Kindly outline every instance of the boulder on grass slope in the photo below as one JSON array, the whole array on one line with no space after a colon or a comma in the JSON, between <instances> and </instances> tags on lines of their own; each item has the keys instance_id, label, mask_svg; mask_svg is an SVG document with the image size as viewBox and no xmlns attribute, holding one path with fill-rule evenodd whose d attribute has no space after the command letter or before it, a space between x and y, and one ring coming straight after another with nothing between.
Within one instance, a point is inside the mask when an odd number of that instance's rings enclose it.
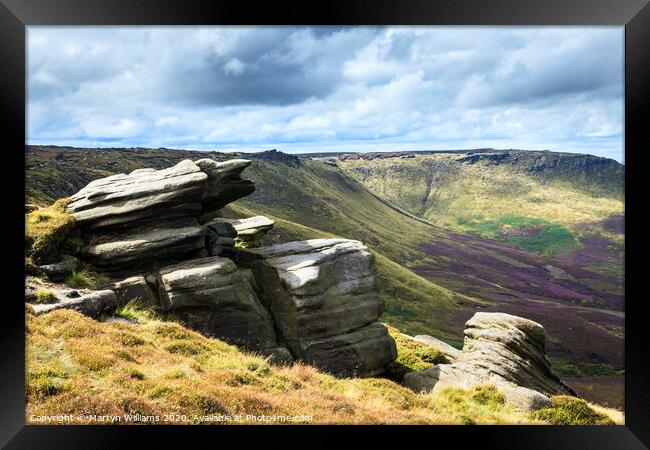
<instances>
[{"instance_id":1,"label":"boulder on grass slope","mask_svg":"<svg viewBox=\"0 0 650 450\"><path fill-rule=\"evenodd\" d=\"M480 313L475 314L466 324L464 345L463 350L453 364L436 365L426 370L406 374L402 383L418 392L429 392L450 387L463 387L468 388L481 384L493 384L502 392L510 403L522 409L529 410L537 409L550 403L550 395L577 395L570 387L564 384L552 370L545 356L545 332L541 325L528 319L501 313Z\"/></svg>"},{"instance_id":2,"label":"boulder on grass slope","mask_svg":"<svg viewBox=\"0 0 650 450\"><path fill-rule=\"evenodd\" d=\"M38 266L38 268L47 275L48 279L55 281L59 281L63 280L78 268L80 264L79 258L69 255L61 255L61 261L50 264Z\"/></svg>"},{"instance_id":3,"label":"boulder on grass slope","mask_svg":"<svg viewBox=\"0 0 650 450\"><path fill-rule=\"evenodd\" d=\"M278 346L272 321L268 312L259 301L249 281L249 275L246 271L239 269L231 259L216 256L191 260L160 269L157 276L160 301L164 310L173 310L184 314L186 319L198 328L230 343L244 346L249 349L272 353Z\"/></svg>"},{"instance_id":4,"label":"boulder on grass slope","mask_svg":"<svg viewBox=\"0 0 650 450\"><path fill-rule=\"evenodd\" d=\"M123 306L132 301L136 301L143 305L158 306L158 301L154 293L146 281L145 276L139 275L119 281L113 283L108 286L116 294L119 306Z\"/></svg>"},{"instance_id":5,"label":"boulder on grass slope","mask_svg":"<svg viewBox=\"0 0 650 450\"><path fill-rule=\"evenodd\" d=\"M386 365L397 357L395 341L389 336L387 329L376 320L383 311L383 304L379 297L375 272L374 257L361 242L343 239L316 239L251 249L240 263L252 269L259 287L259 297L273 315L280 340L286 344L294 357L339 376L373 376L383 372Z\"/></svg>"}]
</instances>

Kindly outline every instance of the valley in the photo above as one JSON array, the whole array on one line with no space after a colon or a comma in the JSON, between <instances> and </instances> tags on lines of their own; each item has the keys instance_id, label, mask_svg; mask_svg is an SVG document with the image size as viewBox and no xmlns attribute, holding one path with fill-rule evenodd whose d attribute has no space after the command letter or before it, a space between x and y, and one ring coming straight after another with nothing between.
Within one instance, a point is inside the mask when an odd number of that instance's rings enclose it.
<instances>
[{"instance_id":1,"label":"valley","mask_svg":"<svg viewBox=\"0 0 650 450\"><path fill-rule=\"evenodd\" d=\"M575 378L575 389L589 399L602 381L609 395L601 403L622 407L622 384L624 327L623 256L624 252L622 165L583 159L557 157L555 153L536 155L530 152L500 153L496 152L427 154L404 158L401 154L376 158L311 155L298 157L273 151L239 156L254 160L247 173L258 187L252 195L224 209L225 217L243 217L262 213L277 222L265 238L267 243L336 236L360 240L375 252L381 296L387 306L380 320L408 334L430 334L460 347L464 323L477 311L500 311L529 318L543 325L548 335L547 347L554 367ZM85 149L28 146L26 150L26 203L46 204L74 193L93 179L146 167L165 168L187 158L231 159L233 154L163 149Z\"/></svg>"}]
</instances>

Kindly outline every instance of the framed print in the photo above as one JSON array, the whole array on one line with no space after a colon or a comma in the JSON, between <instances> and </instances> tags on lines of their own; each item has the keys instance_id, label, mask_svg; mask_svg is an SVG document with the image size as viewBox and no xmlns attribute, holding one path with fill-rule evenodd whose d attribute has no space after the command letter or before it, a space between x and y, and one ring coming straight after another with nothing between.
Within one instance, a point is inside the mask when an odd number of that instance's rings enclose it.
<instances>
[{"instance_id":1,"label":"framed print","mask_svg":"<svg viewBox=\"0 0 650 450\"><path fill-rule=\"evenodd\" d=\"M210 433L285 433L338 430L355 433L418 433L496 448L646 448L650 440L644 320L640 276L640 194L633 181L643 179L643 112L647 112L650 8L645 1L480 1L342 2L249 6L226 2L2 1L2 118L6 126L7 196L11 219L24 207L24 222L16 227L10 275L3 332L7 367L3 374L3 442L8 448L122 446L133 433L161 437Z\"/></svg>"}]
</instances>

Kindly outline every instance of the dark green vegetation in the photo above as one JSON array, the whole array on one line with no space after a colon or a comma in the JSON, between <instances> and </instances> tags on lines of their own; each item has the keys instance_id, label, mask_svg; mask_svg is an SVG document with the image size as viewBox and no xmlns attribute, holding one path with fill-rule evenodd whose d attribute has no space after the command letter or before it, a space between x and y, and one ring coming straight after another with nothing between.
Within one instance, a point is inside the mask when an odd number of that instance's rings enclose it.
<instances>
[{"instance_id":1,"label":"dark green vegetation","mask_svg":"<svg viewBox=\"0 0 650 450\"><path fill-rule=\"evenodd\" d=\"M415 210L403 201L398 205L414 214L429 211L423 218L464 233L458 233L424 223L382 200L367 179L359 181L342 161L337 168L317 161L278 154L244 155L169 150L119 149L88 150L39 147L27 147L27 201L43 204L74 193L92 179L144 167L166 168L184 159L212 158L223 161L237 156L254 158L253 164L243 174L257 183L256 193L227 207L223 215L240 217L263 214L277 221L264 243L333 236L360 239L375 252L381 296L387 306L381 320L408 334L430 334L458 346L465 323L476 311L500 311L526 317L541 323L547 331L549 355L576 367L580 364L604 365L618 371L623 368L622 264L622 237L610 223L622 204L621 198L598 197L609 190L606 163L595 178L605 181L584 187L567 182L568 176L549 176L541 184L539 171L515 170L505 164L438 162L449 170L435 172L438 179L424 176L431 167L417 159L386 158L376 162L393 176L381 178L400 186L395 199L408 198L409 193L427 192L424 210ZM472 237L460 224L482 227L497 234L488 239L478 231ZM588 170L578 167L576 179L588 180ZM548 255L523 250L512 244L531 246ZM622 406L622 397L607 400L611 406ZM571 237L578 242L570 253L565 252ZM359 162L374 170L374 160ZM425 167L425 171L410 172L410 167ZM432 182L449 178L449 184ZM532 228L534 236L525 236ZM599 380L591 378L594 387Z\"/></svg>"},{"instance_id":2,"label":"dark green vegetation","mask_svg":"<svg viewBox=\"0 0 650 450\"><path fill-rule=\"evenodd\" d=\"M603 363L598 363L582 362L575 364L556 358L550 357L549 360L554 371L561 377L566 378L579 377L608 376L623 375L623 370L617 370L610 365Z\"/></svg>"}]
</instances>

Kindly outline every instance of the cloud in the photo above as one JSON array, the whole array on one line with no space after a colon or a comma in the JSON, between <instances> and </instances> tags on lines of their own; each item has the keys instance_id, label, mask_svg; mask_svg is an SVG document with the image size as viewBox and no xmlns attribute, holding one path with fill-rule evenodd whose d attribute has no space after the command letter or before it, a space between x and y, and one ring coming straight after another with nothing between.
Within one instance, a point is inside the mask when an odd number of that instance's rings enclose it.
<instances>
[{"instance_id":1,"label":"cloud","mask_svg":"<svg viewBox=\"0 0 650 450\"><path fill-rule=\"evenodd\" d=\"M480 147L550 149L597 154L623 159L623 28L470 27L28 27L28 142L89 146L116 145L256 151L274 147L287 151L475 148Z\"/></svg>"}]
</instances>

